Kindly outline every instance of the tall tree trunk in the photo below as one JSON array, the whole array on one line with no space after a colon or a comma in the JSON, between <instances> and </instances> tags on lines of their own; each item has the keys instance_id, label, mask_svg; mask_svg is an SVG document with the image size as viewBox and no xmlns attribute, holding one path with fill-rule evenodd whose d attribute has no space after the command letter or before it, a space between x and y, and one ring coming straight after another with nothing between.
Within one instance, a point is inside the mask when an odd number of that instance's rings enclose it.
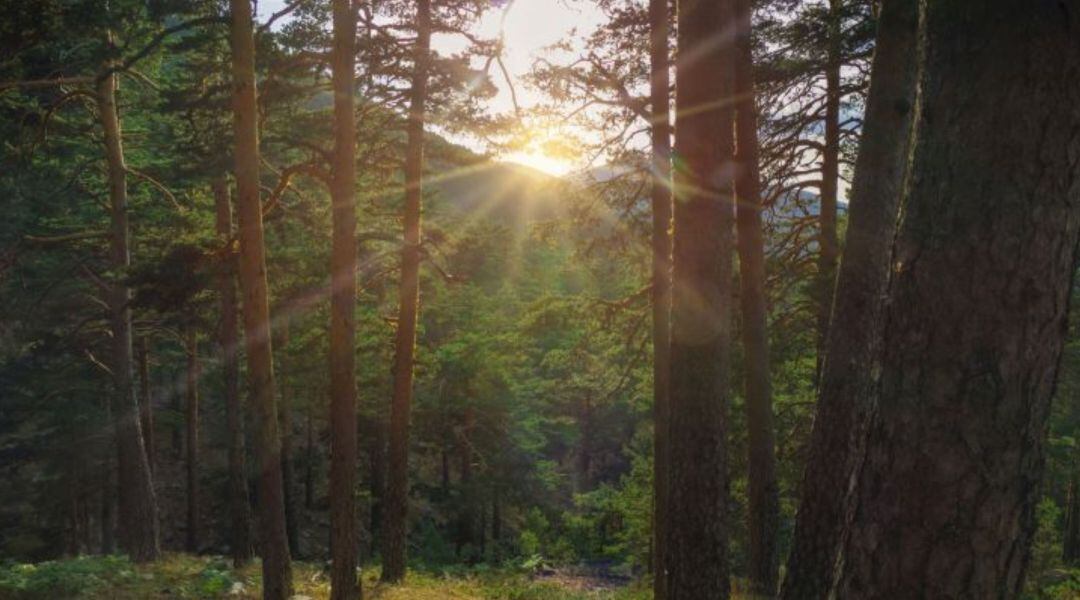
<instances>
[{"instance_id":1,"label":"tall tree trunk","mask_svg":"<svg viewBox=\"0 0 1080 600\"><path fill-rule=\"evenodd\" d=\"M235 171L240 250L238 263L243 302L243 318L251 404L256 426L255 445L259 471L259 528L261 547L264 599L287 599L292 593L291 563L285 523L280 444L274 393L273 364L259 180L259 163L252 13L250 0L230 0L235 144Z\"/></svg>"},{"instance_id":2,"label":"tall tree trunk","mask_svg":"<svg viewBox=\"0 0 1080 600\"><path fill-rule=\"evenodd\" d=\"M279 377L280 401L278 409L281 443L281 464L283 487L283 498L285 510L286 529L289 549L292 556L299 556L299 531L295 492L295 476L293 448L293 390L289 380L288 359L278 366ZM287 304L279 321L279 351L284 352L288 346L291 338L290 324L293 309Z\"/></svg>"},{"instance_id":3,"label":"tall tree trunk","mask_svg":"<svg viewBox=\"0 0 1080 600\"><path fill-rule=\"evenodd\" d=\"M107 450L101 465L101 483L100 528L101 542L100 549L102 555L112 555L116 549L116 526L115 503L116 488L113 476L114 464L112 456L114 439L112 435L106 434L108 438ZM106 401L105 413L107 418L112 417Z\"/></svg>"},{"instance_id":4,"label":"tall tree trunk","mask_svg":"<svg viewBox=\"0 0 1080 600\"><path fill-rule=\"evenodd\" d=\"M414 70L410 92L405 169L406 191L404 214L404 244L402 253L398 319L394 363L394 389L390 415L389 466L386 503L384 509L385 521L383 529L384 539L382 580L388 582L401 582L405 576L406 562L406 519L408 499L408 464L409 424L413 387L413 370L417 320L419 305L419 274L421 231L421 207L425 105L427 97L431 26L431 0L417 0L417 37L414 50Z\"/></svg>"},{"instance_id":5,"label":"tall tree trunk","mask_svg":"<svg viewBox=\"0 0 1080 600\"><path fill-rule=\"evenodd\" d=\"M223 249L223 265L219 272L217 280L221 317L219 334L222 351L222 370L224 382L227 434L228 438L228 487L230 518L230 550L234 566L239 567L249 562L252 557L253 545L251 527L251 513L247 482L244 445L244 408L239 386L239 364L238 359L239 339L235 281L236 259L232 246ZM227 179L223 176L214 181L214 191L216 211L216 229L219 240L229 245L232 238L232 213Z\"/></svg>"},{"instance_id":6,"label":"tall tree trunk","mask_svg":"<svg viewBox=\"0 0 1080 600\"><path fill-rule=\"evenodd\" d=\"M1067 565L1075 565L1080 557L1080 489L1078 489L1077 477L1073 475L1070 479L1068 490L1067 507L1065 527L1063 538L1063 562Z\"/></svg>"},{"instance_id":7,"label":"tall tree trunk","mask_svg":"<svg viewBox=\"0 0 1080 600\"><path fill-rule=\"evenodd\" d=\"M579 407L578 424L580 438L577 455L577 493L584 493L591 489L592 452L594 431L591 398L586 391L582 396L581 403Z\"/></svg>"},{"instance_id":8,"label":"tall tree trunk","mask_svg":"<svg viewBox=\"0 0 1080 600\"><path fill-rule=\"evenodd\" d=\"M382 539L383 518L386 493L386 462L387 446L386 423L379 415L375 415L372 420L372 425L369 448L370 471L369 490L372 498L371 503L370 526L372 544L371 553L375 554L378 541Z\"/></svg>"},{"instance_id":9,"label":"tall tree trunk","mask_svg":"<svg viewBox=\"0 0 1080 600\"><path fill-rule=\"evenodd\" d=\"M170 399L169 408L173 418L173 422L171 426L171 445L174 458L178 461L183 460L184 454L182 415L182 402L178 393L169 393ZM166 384L171 387L175 385L178 376L175 372L167 375Z\"/></svg>"},{"instance_id":10,"label":"tall tree trunk","mask_svg":"<svg viewBox=\"0 0 1080 600\"><path fill-rule=\"evenodd\" d=\"M493 490L492 495L492 540L494 549L496 553L495 560L500 559L499 553L500 545L500 541L502 537L502 526L500 496L497 485Z\"/></svg>"},{"instance_id":11,"label":"tall tree trunk","mask_svg":"<svg viewBox=\"0 0 1080 600\"><path fill-rule=\"evenodd\" d=\"M154 430L153 407L153 397L150 380L149 356L147 338L144 336L139 338L138 351L138 358L140 385L140 426L149 468L152 476L155 468L156 448Z\"/></svg>"},{"instance_id":12,"label":"tall tree trunk","mask_svg":"<svg viewBox=\"0 0 1080 600\"><path fill-rule=\"evenodd\" d=\"M817 407L801 489L798 516L781 596L788 600L824 598L829 590L844 523L845 496L861 450L880 339L883 298L887 294L892 243L906 169L915 100L917 0L887 0L879 14L877 38L863 132L849 206L849 222L846 246L838 277L835 315L843 315L832 326L820 380Z\"/></svg>"},{"instance_id":13,"label":"tall tree trunk","mask_svg":"<svg viewBox=\"0 0 1080 600\"><path fill-rule=\"evenodd\" d=\"M83 493L84 484L80 476L81 468L68 468L65 478L68 483L66 491L68 495L67 502L69 512L68 517L68 529L64 536L64 548L63 553L65 557L76 557L80 555L85 534L83 516L85 508Z\"/></svg>"},{"instance_id":14,"label":"tall tree trunk","mask_svg":"<svg viewBox=\"0 0 1080 600\"><path fill-rule=\"evenodd\" d=\"M915 138L902 197L903 217L894 245L893 274L884 315L880 376L874 392L864 460L858 470L856 492L834 594L843 598L1017 598L1028 561L1044 454L1046 422L1067 326L1067 310L1080 230L1080 16L1073 5L989 0L977 3L936 0L920 3L919 80Z\"/></svg>"},{"instance_id":15,"label":"tall tree trunk","mask_svg":"<svg viewBox=\"0 0 1080 600\"><path fill-rule=\"evenodd\" d=\"M825 355L839 256L839 245L837 225L838 188L839 182L841 75L842 59L841 0L829 0L825 73L826 85L825 114L823 126L824 140L821 162L822 183L820 188L819 211L817 294L817 315L818 327L817 350L817 366L819 375Z\"/></svg>"},{"instance_id":16,"label":"tall tree trunk","mask_svg":"<svg viewBox=\"0 0 1080 600\"><path fill-rule=\"evenodd\" d=\"M354 111L356 14L351 0L333 0L333 23L334 155L332 187L333 225L331 271L330 377L331 391L330 421L331 433L330 500L332 574L331 587L333 600L351 600L361 593L359 579L356 574L358 555L358 537L355 502L357 458L357 403L355 364L355 316L357 280L355 118Z\"/></svg>"},{"instance_id":17,"label":"tall tree trunk","mask_svg":"<svg viewBox=\"0 0 1080 600\"><path fill-rule=\"evenodd\" d=\"M751 34L752 8L749 0L736 0L736 42L735 75L737 163L736 187L737 199L736 222L741 286L742 334L745 359L745 407L748 435L749 529L749 577L751 595L770 597L776 596L779 558L778 532L779 526L779 492L777 483L768 334L764 238L761 214L762 210L758 136L758 113L756 103Z\"/></svg>"},{"instance_id":18,"label":"tall tree trunk","mask_svg":"<svg viewBox=\"0 0 1080 600\"><path fill-rule=\"evenodd\" d=\"M462 433L458 446L459 450L462 497L461 511L459 519L456 549L460 558L464 546L475 544L475 509L474 505L476 501L475 485L472 478L473 464L472 443L471 438L475 425L475 409L471 404L465 409ZM475 557L467 557L470 561Z\"/></svg>"},{"instance_id":19,"label":"tall tree trunk","mask_svg":"<svg viewBox=\"0 0 1080 600\"><path fill-rule=\"evenodd\" d=\"M306 415L305 436L306 440L305 457L305 479L304 484L305 494L304 507L309 511L314 509L314 470L315 452L313 418L313 409L310 403Z\"/></svg>"},{"instance_id":20,"label":"tall tree trunk","mask_svg":"<svg viewBox=\"0 0 1080 600\"><path fill-rule=\"evenodd\" d=\"M478 531L474 530L473 535L480 534L477 541L479 546L478 552L474 555L474 561L478 562L485 559L487 550L486 540L487 520L487 512L483 502L478 496L480 494L474 493L473 505L476 505L480 511L480 521Z\"/></svg>"},{"instance_id":21,"label":"tall tree trunk","mask_svg":"<svg viewBox=\"0 0 1080 600\"><path fill-rule=\"evenodd\" d=\"M730 587L728 561L728 487L726 433L731 325L730 316L734 212L730 165L733 157L733 109L729 99L733 90L731 38L716 33L731 30L734 15L731 1L680 0L678 7L677 105L680 116L675 123L675 152L680 158L675 169L673 288L670 359L670 453L667 514L664 521L669 600L728 597Z\"/></svg>"},{"instance_id":22,"label":"tall tree trunk","mask_svg":"<svg viewBox=\"0 0 1080 600\"><path fill-rule=\"evenodd\" d=\"M186 436L187 517L186 548L188 552L195 553L199 552L199 524L200 520L199 507L199 409L199 372L197 334L194 325L188 325L185 338L187 359L186 382L185 390L186 394L185 416Z\"/></svg>"},{"instance_id":23,"label":"tall tree trunk","mask_svg":"<svg viewBox=\"0 0 1080 600\"><path fill-rule=\"evenodd\" d=\"M121 549L137 562L153 561L160 556L156 501L140 425L139 409L133 382L133 351L129 288L121 281L115 281L108 294L113 350L114 403L112 409L117 447L118 497L118 517L121 524L119 540ZM111 260L113 269L121 279L130 265L128 207L126 184L126 169L122 145L122 133L116 101L117 78L114 72L99 78L97 89L97 100L106 153L111 213Z\"/></svg>"},{"instance_id":24,"label":"tall tree trunk","mask_svg":"<svg viewBox=\"0 0 1080 600\"><path fill-rule=\"evenodd\" d=\"M671 292L671 254L672 200L669 36L670 0L649 0L650 44L650 86L652 173L651 199L652 221L652 316L654 460L653 507L653 545L654 599L666 600L666 573L664 563L664 535L669 465L669 446L668 431L670 418L669 395Z\"/></svg>"},{"instance_id":25,"label":"tall tree trunk","mask_svg":"<svg viewBox=\"0 0 1080 600\"><path fill-rule=\"evenodd\" d=\"M445 445L441 450L441 490L444 495L448 495L450 486L450 462L449 449Z\"/></svg>"}]
</instances>

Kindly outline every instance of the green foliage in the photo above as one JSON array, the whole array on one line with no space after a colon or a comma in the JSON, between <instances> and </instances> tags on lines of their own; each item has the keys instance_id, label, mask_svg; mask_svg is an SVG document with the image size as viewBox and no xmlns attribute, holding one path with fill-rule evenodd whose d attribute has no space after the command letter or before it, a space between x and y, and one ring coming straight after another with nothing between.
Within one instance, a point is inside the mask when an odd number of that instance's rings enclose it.
<instances>
[{"instance_id":1,"label":"green foliage","mask_svg":"<svg viewBox=\"0 0 1080 600\"><path fill-rule=\"evenodd\" d=\"M93 597L109 587L131 583L136 577L134 567L126 558L115 556L79 557L71 560L51 561L35 564L16 564L0 567L0 597L16 599L28 599Z\"/></svg>"},{"instance_id":2,"label":"green foliage","mask_svg":"<svg viewBox=\"0 0 1080 600\"><path fill-rule=\"evenodd\" d=\"M1036 576L1029 577L1023 597L1027 600L1073 600L1080 597L1080 570L1074 569L1059 569L1047 573L1043 573Z\"/></svg>"},{"instance_id":3,"label":"green foliage","mask_svg":"<svg viewBox=\"0 0 1080 600\"><path fill-rule=\"evenodd\" d=\"M1043 498L1036 507L1036 530L1032 545L1030 569L1032 573L1038 574L1061 565L1062 547L1062 511L1051 498Z\"/></svg>"},{"instance_id":4,"label":"green foliage","mask_svg":"<svg viewBox=\"0 0 1080 600\"><path fill-rule=\"evenodd\" d=\"M642 435L630 450L633 454L632 469L615 484L604 484L594 490L575 496L575 509L563 515L569 542L577 559L592 562L601 561L624 567L633 572L644 572L650 562L652 507L651 436Z\"/></svg>"},{"instance_id":5,"label":"green foliage","mask_svg":"<svg viewBox=\"0 0 1080 600\"><path fill-rule=\"evenodd\" d=\"M232 569L222 558L169 555L159 562L148 565L134 565L121 556L85 557L36 564L13 564L0 567L0 597L13 600L53 600L103 598L130 600L154 598L198 599L257 598L261 595L258 564L239 570ZM545 576L515 569L475 568L456 567L434 571L426 570L410 572L405 585L393 587L377 585L377 571L366 570L363 575L366 596L381 600L440 600L450 597L467 600L645 600L652 596L647 589L616 580L550 571ZM319 566L301 562L295 565L297 594L317 600L329 598L328 574Z\"/></svg>"},{"instance_id":6,"label":"green foliage","mask_svg":"<svg viewBox=\"0 0 1080 600\"><path fill-rule=\"evenodd\" d=\"M238 581L228 564L220 559L208 564L198 574L194 587L200 596L209 597L216 597L224 595L231 590Z\"/></svg>"},{"instance_id":7,"label":"green foliage","mask_svg":"<svg viewBox=\"0 0 1080 600\"><path fill-rule=\"evenodd\" d=\"M449 565L456 564L458 557L452 544L447 538L443 530L430 520L424 519L419 521L413 529L412 536L416 543L415 551L411 553L410 559L416 566L427 569L436 568L444 569Z\"/></svg>"}]
</instances>

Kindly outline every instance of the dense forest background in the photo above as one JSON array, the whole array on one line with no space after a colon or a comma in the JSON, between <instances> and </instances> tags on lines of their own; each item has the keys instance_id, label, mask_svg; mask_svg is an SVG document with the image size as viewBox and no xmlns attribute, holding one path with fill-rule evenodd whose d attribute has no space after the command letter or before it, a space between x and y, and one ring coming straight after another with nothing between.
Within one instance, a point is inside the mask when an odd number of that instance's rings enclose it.
<instances>
[{"instance_id":1,"label":"dense forest background","mask_svg":"<svg viewBox=\"0 0 1080 600\"><path fill-rule=\"evenodd\" d=\"M355 394L355 546L360 566L384 565L387 510L403 516L408 566L418 573L519 572L556 578L573 570L643 597L655 568L654 379L654 126L655 10L675 26L670 3L636 0L597 0L605 22L566 40L567 53L539 56L527 80L510 82L500 59L503 40L480 38L471 27L489 11L513 10L513 3L482 0L340 2L295 0L253 25L258 200L263 227L273 384L287 557L317 566L331 560L336 495L331 474L335 434L330 373L337 234L336 73L336 3L351 7L355 144L355 301L351 306ZM253 377L241 331L250 289L237 277L241 240L234 169L235 51L230 48L230 6L211 0L10 0L0 4L0 203L0 480L0 596L40 585L22 564L134 551L122 491L132 485L124 455L124 405L115 402L119 369L129 369L162 550L231 558L242 566L270 535L254 518L267 508L260 481L265 412L247 390ZM759 148L765 357L739 341L756 326L745 310L733 310L726 413L727 557L736 591L776 591L779 563L790 553L811 440L838 265L843 253L881 6L872 0L758 0L744 38ZM1054 393L1026 589L1034 597L1080 589L1073 567L1080 558L1080 325L1072 315ZM392 398L399 398L402 308L411 263L420 287L407 435L406 505L393 500ZM585 166L561 178L499 158L543 138L546 151ZM760 492L762 437L748 389L764 364L772 481ZM225 563L209 562L199 584L173 593L226 594L232 582ZM507 111L491 108L498 86L524 86L541 101ZM99 574L61 561L49 577L88 582L132 566L107 562ZM417 52L418 41L435 34L463 39L460 53ZM130 313L130 364L117 364L117 318ZM104 123L107 110L120 115L122 147L118 172ZM753 271L730 271L731 305L739 307ZM117 261L117 214L125 214L130 259ZM410 193L422 194L422 220L410 221ZM110 190L119 172L127 203L118 209ZM662 36L665 60L677 41L674 27ZM410 155L423 151L422 173L409 172ZM421 241L405 240L412 221Z\"/></svg>"}]
</instances>

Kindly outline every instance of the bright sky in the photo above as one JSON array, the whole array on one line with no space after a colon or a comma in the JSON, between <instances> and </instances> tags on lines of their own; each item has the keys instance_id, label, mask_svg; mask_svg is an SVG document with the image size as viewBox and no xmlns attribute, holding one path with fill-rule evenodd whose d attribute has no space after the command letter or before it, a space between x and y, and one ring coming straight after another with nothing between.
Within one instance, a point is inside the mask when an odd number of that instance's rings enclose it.
<instances>
[{"instance_id":1,"label":"bright sky","mask_svg":"<svg viewBox=\"0 0 1080 600\"><path fill-rule=\"evenodd\" d=\"M547 47L565 38L574 31L589 32L602 22L602 15L593 3L580 0L512 0L508 2L492 0L495 5L505 4L507 8L490 10L474 30L483 37L497 38L502 27L505 46L503 60L513 80L519 104L523 109L540 101L538 93L527 88L520 80L529 71L534 60L539 56L555 57ZM527 153L519 152L501 157L507 160L524 164L555 175L563 175L577 166L565 160L551 157L536 150ZM494 69L492 76L500 91L491 106L496 111L513 111L513 104L505 79ZM450 52L462 49L465 44L448 36L433 40L433 46L441 52Z\"/></svg>"},{"instance_id":2,"label":"bright sky","mask_svg":"<svg viewBox=\"0 0 1080 600\"><path fill-rule=\"evenodd\" d=\"M588 32L601 22L601 15L592 3L578 0L492 0L493 7L474 28L475 34L487 38L497 37L502 26L505 46L504 62L513 80L519 103L523 109L540 101L539 94L525 87L520 79L529 71L534 58L545 55L545 47L563 39L573 31ZM576 167L569 162L547 156L538 151L524 153L514 153L500 158L521 163L552 174L562 175ZM508 87L494 65L492 79L501 91L491 104L493 110L501 112L512 110L513 106ZM466 45L460 38L456 39L452 36L441 35L434 38L432 44L435 50L447 54L463 49ZM264 18L281 9L287 0L261 0L258 4L258 18Z\"/></svg>"}]
</instances>

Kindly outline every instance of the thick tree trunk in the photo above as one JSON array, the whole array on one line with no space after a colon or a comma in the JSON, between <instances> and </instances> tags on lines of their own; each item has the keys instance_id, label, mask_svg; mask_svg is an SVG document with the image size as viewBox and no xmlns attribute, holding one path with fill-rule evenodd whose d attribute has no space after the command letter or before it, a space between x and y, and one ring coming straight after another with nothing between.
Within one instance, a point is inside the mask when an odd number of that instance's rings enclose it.
<instances>
[{"instance_id":1,"label":"thick tree trunk","mask_svg":"<svg viewBox=\"0 0 1080 600\"><path fill-rule=\"evenodd\" d=\"M726 432L730 360L732 263L734 207L730 164L733 157L733 110L729 99L733 91L732 38L716 33L731 30L734 14L731 1L679 0L678 12L677 102L680 116L675 123L675 153L680 157L675 170L673 270L673 294L670 359L670 463L664 563L668 574L668 599L727 598L730 590L728 559L728 488Z\"/></svg>"},{"instance_id":2,"label":"thick tree trunk","mask_svg":"<svg viewBox=\"0 0 1080 600\"><path fill-rule=\"evenodd\" d=\"M199 507L199 410L199 372L197 334L194 326L188 324L185 338L187 361L185 393L186 392L185 416L186 434L186 478L187 489L186 506L187 510L186 551L196 554L199 550L199 524L200 520Z\"/></svg>"},{"instance_id":3,"label":"thick tree trunk","mask_svg":"<svg viewBox=\"0 0 1080 600\"><path fill-rule=\"evenodd\" d=\"M902 200L903 219L894 245L892 279L884 315L880 376L876 385L864 459L858 471L856 492L834 594L843 598L1017 598L1028 561L1043 462L1046 422L1067 324L1067 309L1080 223L1080 84L1080 13L1064 4L990 0L978 3L940 0L920 3L919 95L913 145Z\"/></svg>"},{"instance_id":4,"label":"thick tree trunk","mask_svg":"<svg viewBox=\"0 0 1080 600\"><path fill-rule=\"evenodd\" d=\"M235 168L240 250L238 263L243 302L243 318L251 402L256 428L255 445L259 471L259 528L261 547L264 599L287 599L292 593L291 564L285 522L280 445L274 393L273 364L259 180L259 158L254 60L254 42L250 0L230 0L235 143Z\"/></svg>"},{"instance_id":5,"label":"thick tree trunk","mask_svg":"<svg viewBox=\"0 0 1080 600\"><path fill-rule=\"evenodd\" d=\"M149 356L147 338L144 336L139 338L138 351L138 358L140 385L140 426L149 468L152 476L155 469L156 448L154 430L153 407L153 397L150 380Z\"/></svg>"},{"instance_id":6,"label":"thick tree trunk","mask_svg":"<svg viewBox=\"0 0 1080 600\"><path fill-rule=\"evenodd\" d=\"M666 599L666 570L664 564L664 533L669 465L669 369L671 301L671 245L672 209L669 34L670 0L649 0L650 44L650 84L652 175L651 199L652 221L652 319L654 454L653 514L653 545L654 599Z\"/></svg>"},{"instance_id":7,"label":"thick tree trunk","mask_svg":"<svg viewBox=\"0 0 1080 600\"><path fill-rule=\"evenodd\" d=\"M119 539L121 549L137 562L153 561L160 556L156 501L140 425L139 409L133 382L133 349L130 306L130 291L124 283L116 281L108 294L113 350L114 399L112 408L117 448L118 491ZM114 271L122 278L130 263L126 169L122 145L122 134L116 102L117 77L114 73L100 78L97 88L98 111L101 122L107 161L111 217L111 260Z\"/></svg>"},{"instance_id":8,"label":"thick tree trunk","mask_svg":"<svg viewBox=\"0 0 1080 600\"><path fill-rule=\"evenodd\" d=\"M737 160L736 188L737 200L736 222L741 285L740 294L745 371L745 407L748 435L749 531L749 568L750 591L754 596L774 597L777 590L778 564L779 494L777 481L768 336L764 237L762 222L761 184L759 166L758 124L753 67L751 31L752 9L749 0L736 0L737 22L735 73Z\"/></svg>"},{"instance_id":9,"label":"thick tree trunk","mask_svg":"<svg viewBox=\"0 0 1080 600\"><path fill-rule=\"evenodd\" d=\"M357 423L355 359L355 316L357 279L355 119L354 111L356 15L351 0L333 0L333 15L334 163L331 189L333 214L331 273L330 375L331 395L330 407L331 447L330 481L331 557L332 561L331 586L333 600L352 600L360 594L360 581L356 574L358 555L358 537L355 502L357 458Z\"/></svg>"},{"instance_id":10,"label":"thick tree trunk","mask_svg":"<svg viewBox=\"0 0 1080 600\"><path fill-rule=\"evenodd\" d=\"M807 463L802 482L796 527L782 594L787 600L824 598L829 591L843 527L846 493L856 461L860 458L868 409L866 402L872 386L880 338L883 299L888 288L891 251L908 155L916 86L916 44L917 10L915 0L888 0L879 14L877 40L863 132L849 207L849 223L846 246L838 277L835 314L820 378L818 401Z\"/></svg>"},{"instance_id":11,"label":"thick tree trunk","mask_svg":"<svg viewBox=\"0 0 1080 600\"><path fill-rule=\"evenodd\" d=\"M410 94L405 165L406 192L404 214L404 244L402 254L398 320L394 364L394 389L390 415L389 464L383 533L384 537L382 581L399 583L405 577L406 561L406 519L408 499L408 464L409 424L413 387L413 369L417 319L419 308L419 279L424 122L428 83L428 70L431 30L431 0L417 0L417 36L414 52L414 70Z\"/></svg>"},{"instance_id":12,"label":"thick tree trunk","mask_svg":"<svg viewBox=\"0 0 1080 600\"><path fill-rule=\"evenodd\" d=\"M225 247L223 251L223 265L219 272L217 280L221 317L219 333L222 352L222 369L224 384L228 449L228 487L230 518L230 550L234 565L240 567L251 560L253 548L251 525L251 512L248 492L244 445L244 408L239 386L239 364L238 359L239 339L235 281L236 259L232 247ZM232 237L232 215L229 189L225 177L219 177L214 184L214 191L216 211L216 229L219 240L229 244Z\"/></svg>"}]
</instances>

